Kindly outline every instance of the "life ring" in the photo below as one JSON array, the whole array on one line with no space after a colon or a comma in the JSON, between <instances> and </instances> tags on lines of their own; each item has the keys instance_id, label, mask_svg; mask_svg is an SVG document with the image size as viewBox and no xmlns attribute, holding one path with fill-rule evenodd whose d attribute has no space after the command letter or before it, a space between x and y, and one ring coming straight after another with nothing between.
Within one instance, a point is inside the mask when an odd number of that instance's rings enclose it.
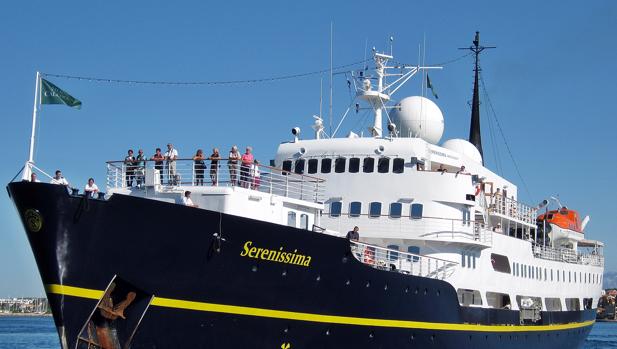
<instances>
[{"instance_id":1,"label":"life ring","mask_svg":"<svg viewBox=\"0 0 617 349\"><path fill-rule=\"evenodd\" d=\"M375 262L374 256L375 252L371 248L367 247L364 250L363 257L363 261L366 265L367 264L373 265Z\"/></svg>"}]
</instances>

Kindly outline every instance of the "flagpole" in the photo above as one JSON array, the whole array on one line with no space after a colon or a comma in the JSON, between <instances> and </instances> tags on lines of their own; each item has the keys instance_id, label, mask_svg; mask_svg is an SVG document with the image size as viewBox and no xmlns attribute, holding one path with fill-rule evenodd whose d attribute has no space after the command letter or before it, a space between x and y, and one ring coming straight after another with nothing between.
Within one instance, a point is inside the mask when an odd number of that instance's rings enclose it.
<instances>
[{"instance_id":1,"label":"flagpole","mask_svg":"<svg viewBox=\"0 0 617 349\"><path fill-rule=\"evenodd\" d=\"M36 125L36 121L38 110L38 105L40 101L40 81L41 75L39 71L37 71L36 76L35 90L34 99L33 113L32 118L32 129L30 142L29 155L28 161L24 170L24 175L22 178L26 180L30 180L31 172L31 167L34 162L34 153L35 139Z\"/></svg>"}]
</instances>

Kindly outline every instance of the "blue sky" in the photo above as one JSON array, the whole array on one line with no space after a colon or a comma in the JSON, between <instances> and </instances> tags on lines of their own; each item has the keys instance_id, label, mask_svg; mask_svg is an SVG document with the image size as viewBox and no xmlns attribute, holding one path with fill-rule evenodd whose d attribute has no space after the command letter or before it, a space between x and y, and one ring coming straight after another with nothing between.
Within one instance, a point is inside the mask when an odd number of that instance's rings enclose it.
<instances>
[{"instance_id":1,"label":"blue sky","mask_svg":"<svg viewBox=\"0 0 617 349\"><path fill-rule=\"evenodd\" d=\"M617 3L608 0L583 2L391 1L379 6L375 1L246 2L72 2L14 1L4 4L0 16L0 69L2 73L0 115L4 124L0 144L4 157L0 175L7 184L27 158L34 88L35 72L140 80L188 81L253 79L314 71L329 67L329 23L334 22L334 66L363 60L366 43L383 50L390 35L394 36L394 53L398 61L416 64L419 46L426 37L426 63L438 63L461 56L458 47L470 46L475 30L480 30L483 43L499 46L483 55L483 75L490 98L531 196L526 195L499 133L496 149L490 142L488 103L481 105L486 165L496 170L494 153L498 153L504 175L519 185L522 200L534 204L546 196L558 194L564 203L592 217L586 237L606 241L607 270L617 270L615 225L610 222L617 175L615 98L617 70L616 25ZM123 157L127 149L143 147L148 155L168 142L176 143L181 155L191 156L197 148L226 150L233 144L253 146L258 159L271 159L279 142L290 139L289 129L299 125L308 135L313 114L319 113L320 74L303 78L259 84L224 86L172 87L112 84L53 78L48 79L84 102L82 111L60 106L43 106L35 163L50 172L60 167L71 183L81 187L90 175L104 183L104 161ZM42 295L42 286L17 213L5 194L0 199L0 296ZM468 57L431 74L445 119L444 139L467 137L472 85L472 60ZM350 99L343 75L334 79L334 120L342 114ZM353 114L344 125L346 130L362 131L369 125ZM399 98L420 93L417 79L397 94ZM327 73L323 80L327 91Z\"/></svg>"}]
</instances>

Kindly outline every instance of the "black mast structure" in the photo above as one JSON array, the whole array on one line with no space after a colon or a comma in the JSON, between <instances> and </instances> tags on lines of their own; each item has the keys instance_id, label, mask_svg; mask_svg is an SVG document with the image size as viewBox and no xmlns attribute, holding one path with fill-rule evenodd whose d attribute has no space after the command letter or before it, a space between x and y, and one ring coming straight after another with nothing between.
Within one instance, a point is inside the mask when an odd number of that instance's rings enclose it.
<instances>
[{"instance_id":1,"label":"black mast structure","mask_svg":"<svg viewBox=\"0 0 617 349\"><path fill-rule=\"evenodd\" d=\"M481 140L480 117L479 83L479 73L480 69L479 64L479 55L483 50L488 49L497 48L494 46L480 46L480 40L479 31L476 31L474 40L473 41L473 45L467 48L460 48L458 49L469 50L475 54L475 65L474 70L475 74L473 94L472 105L471 123L470 125L469 142L473 144L478 150L483 158L483 152Z\"/></svg>"}]
</instances>

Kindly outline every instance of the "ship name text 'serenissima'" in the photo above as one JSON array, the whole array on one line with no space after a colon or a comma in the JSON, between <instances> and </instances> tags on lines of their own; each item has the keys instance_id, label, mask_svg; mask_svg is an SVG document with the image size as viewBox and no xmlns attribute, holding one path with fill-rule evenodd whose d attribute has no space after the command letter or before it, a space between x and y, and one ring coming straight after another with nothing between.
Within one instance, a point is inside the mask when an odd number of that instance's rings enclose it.
<instances>
[{"instance_id":1,"label":"ship name text 'serenissima'","mask_svg":"<svg viewBox=\"0 0 617 349\"><path fill-rule=\"evenodd\" d=\"M278 250L254 247L252 241L247 241L244 245L243 250L240 254L240 256L282 263L291 264L307 267L310 267L311 256L307 256L297 253L297 248L292 252L285 252L281 246Z\"/></svg>"}]
</instances>

